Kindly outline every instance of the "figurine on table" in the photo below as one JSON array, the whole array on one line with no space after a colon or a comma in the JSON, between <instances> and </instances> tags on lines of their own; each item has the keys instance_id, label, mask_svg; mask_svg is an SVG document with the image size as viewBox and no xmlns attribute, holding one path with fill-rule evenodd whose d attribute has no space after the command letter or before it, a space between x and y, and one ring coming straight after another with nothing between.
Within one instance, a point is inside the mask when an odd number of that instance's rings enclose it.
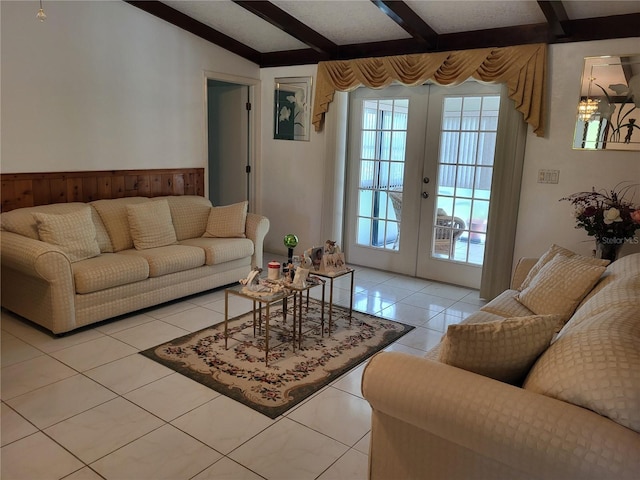
<instances>
[{"instance_id":1,"label":"figurine on table","mask_svg":"<svg viewBox=\"0 0 640 480\"><path fill-rule=\"evenodd\" d=\"M256 266L250 272L246 278L239 281L244 287L247 291L257 293L271 293L274 291L270 286L260 283L260 275L264 269Z\"/></svg>"}]
</instances>

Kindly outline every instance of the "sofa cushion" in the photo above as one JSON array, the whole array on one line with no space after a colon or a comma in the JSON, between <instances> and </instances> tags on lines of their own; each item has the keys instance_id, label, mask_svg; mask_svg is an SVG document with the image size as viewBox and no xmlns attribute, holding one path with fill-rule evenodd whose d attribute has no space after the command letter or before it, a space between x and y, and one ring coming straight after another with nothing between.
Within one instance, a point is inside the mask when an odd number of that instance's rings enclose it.
<instances>
[{"instance_id":1,"label":"sofa cushion","mask_svg":"<svg viewBox=\"0 0 640 480\"><path fill-rule=\"evenodd\" d=\"M207 265L215 265L238 259L252 256L254 252L254 245L252 241L248 239L232 238L194 238L181 241L180 244L198 247L204 250Z\"/></svg>"},{"instance_id":2,"label":"sofa cushion","mask_svg":"<svg viewBox=\"0 0 640 480\"><path fill-rule=\"evenodd\" d=\"M518 302L517 297L519 293L517 290L506 290L498 296L482 307L480 310L488 313L499 315L502 317L519 317L533 315L533 312L523 305L522 303Z\"/></svg>"},{"instance_id":3,"label":"sofa cushion","mask_svg":"<svg viewBox=\"0 0 640 480\"><path fill-rule=\"evenodd\" d=\"M628 428L640 433L640 343L640 301L636 292L636 305L614 306L572 326L573 317L567 324L556 340L534 365L523 385L525 389L571 403L594 411Z\"/></svg>"},{"instance_id":4,"label":"sofa cushion","mask_svg":"<svg viewBox=\"0 0 640 480\"><path fill-rule=\"evenodd\" d=\"M86 208L87 204L80 202L71 202L20 208L9 212L5 212L0 215L1 229L22 235L36 240L40 239L38 232L37 225L33 213L38 212L49 214L62 214L74 212ZM99 216L96 211L92 208L92 217L96 231L96 240L100 246L101 252L112 251L111 243L107 232Z\"/></svg>"},{"instance_id":5,"label":"sofa cushion","mask_svg":"<svg viewBox=\"0 0 640 480\"><path fill-rule=\"evenodd\" d=\"M166 200L129 205L126 206L131 236L136 249L141 250L160 247L177 243L177 240L168 203Z\"/></svg>"},{"instance_id":6,"label":"sofa cushion","mask_svg":"<svg viewBox=\"0 0 640 480\"><path fill-rule=\"evenodd\" d=\"M475 323L475 324L499 321L505 318L502 316L480 310L473 313L466 318L460 322L460 324ZM439 357L442 346L442 340L439 344L432 348L425 354L425 358L427 358L432 360L439 361Z\"/></svg>"},{"instance_id":7,"label":"sofa cushion","mask_svg":"<svg viewBox=\"0 0 640 480\"><path fill-rule=\"evenodd\" d=\"M610 263L609 260L598 259L579 255L572 251L553 243L548 250L544 253L529 271L527 275L521 284L519 290L521 291L528 287L531 282L542 268L556 256L560 254L570 258L575 257L579 258L586 263L597 266L603 266L605 267Z\"/></svg>"},{"instance_id":8,"label":"sofa cushion","mask_svg":"<svg viewBox=\"0 0 640 480\"><path fill-rule=\"evenodd\" d=\"M141 258L110 253L103 253L100 256L74 263L72 267L74 278L76 293L81 294L86 294L103 290L144 280L149 277L149 265L145 259Z\"/></svg>"},{"instance_id":9,"label":"sofa cushion","mask_svg":"<svg viewBox=\"0 0 640 480\"><path fill-rule=\"evenodd\" d=\"M127 209L127 205L149 202L149 199L145 197L126 197L126 198L98 200L91 202L91 206L95 208L99 215L109 235L114 252L134 248L133 240L130 233Z\"/></svg>"},{"instance_id":10,"label":"sofa cushion","mask_svg":"<svg viewBox=\"0 0 640 480\"><path fill-rule=\"evenodd\" d=\"M440 350L439 361L504 382L515 383L522 380L541 353L547 349L553 336L560 328L561 324L559 315L536 315L524 317L514 317L486 323L468 323L449 326Z\"/></svg>"},{"instance_id":11,"label":"sofa cushion","mask_svg":"<svg viewBox=\"0 0 640 480\"><path fill-rule=\"evenodd\" d=\"M181 240L201 237L205 232L211 207L211 202L204 197L192 195L186 195L182 196L177 196L155 197L150 200L157 201L165 200L168 202L175 231L177 240Z\"/></svg>"},{"instance_id":12,"label":"sofa cushion","mask_svg":"<svg viewBox=\"0 0 640 480\"><path fill-rule=\"evenodd\" d=\"M57 246L70 257L71 262L75 262L100 255L100 248L96 240L96 231L92 220L90 207L86 206L81 209L73 212L62 214L49 214L38 212L33 213L37 226L40 240Z\"/></svg>"},{"instance_id":13,"label":"sofa cushion","mask_svg":"<svg viewBox=\"0 0 640 480\"><path fill-rule=\"evenodd\" d=\"M575 310L577 306L593 287L605 270L605 266L598 266L586 261L585 257L577 256L568 257L561 254L558 254L542 267L528 285L518 295L517 300L536 314L558 314L562 316L564 321L568 320Z\"/></svg>"},{"instance_id":14,"label":"sofa cushion","mask_svg":"<svg viewBox=\"0 0 640 480\"><path fill-rule=\"evenodd\" d=\"M190 269L199 267L205 264L205 252L200 248L182 245L170 245L143 250L138 250L132 249L119 252L123 255L137 256L145 259L149 266L149 277L157 277Z\"/></svg>"},{"instance_id":15,"label":"sofa cushion","mask_svg":"<svg viewBox=\"0 0 640 480\"><path fill-rule=\"evenodd\" d=\"M209 215L206 230L203 237L227 238L235 237L242 238L246 237L245 231L248 203L245 201L231 205L216 207L211 207Z\"/></svg>"}]
</instances>

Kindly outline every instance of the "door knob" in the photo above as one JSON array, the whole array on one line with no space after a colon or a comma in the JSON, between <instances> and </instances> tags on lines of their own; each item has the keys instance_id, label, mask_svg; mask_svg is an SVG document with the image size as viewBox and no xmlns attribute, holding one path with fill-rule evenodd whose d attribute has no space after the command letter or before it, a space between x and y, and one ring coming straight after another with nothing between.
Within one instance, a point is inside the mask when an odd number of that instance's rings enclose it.
<instances>
[{"instance_id":1,"label":"door knob","mask_svg":"<svg viewBox=\"0 0 640 480\"><path fill-rule=\"evenodd\" d=\"M426 199L429 197L429 193L427 192L422 192L422 196L425 200Z\"/></svg>"},{"instance_id":2,"label":"door knob","mask_svg":"<svg viewBox=\"0 0 640 480\"><path fill-rule=\"evenodd\" d=\"M430 181L429 177L423 177L423 183L428 184Z\"/></svg>"}]
</instances>

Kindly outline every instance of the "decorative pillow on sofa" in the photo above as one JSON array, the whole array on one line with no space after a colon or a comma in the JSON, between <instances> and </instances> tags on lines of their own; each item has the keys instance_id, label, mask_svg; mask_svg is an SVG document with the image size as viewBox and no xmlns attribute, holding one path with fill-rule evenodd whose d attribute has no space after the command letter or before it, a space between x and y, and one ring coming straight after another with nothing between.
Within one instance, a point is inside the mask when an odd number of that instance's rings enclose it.
<instances>
[{"instance_id":1,"label":"decorative pillow on sofa","mask_svg":"<svg viewBox=\"0 0 640 480\"><path fill-rule=\"evenodd\" d=\"M131 236L136 249L141 250L160 247L178 243L173 225L169 206L166 200L160 201L154 201L131 205L127 205L127 212Z\"/></svg>"},{"instance_id":2,"label":"decorative pillow on sofa","mask_svg":"<svg viewBox=\"0 0 640 480\"><path fill-rule=\"evenodd\" d=\"M33 213L37 226L40 239L45 242L59 246L69 257L71 262L75 262L100 255L100 248L96 240L96 230L92 218L91 207L87 207L70 213L62 214L47 214L39 212Z\"/></svg>"},{"instance_id":3,"label":"decorative pillow on sofa","mask_svg":"<svg viewBox=\"0 0 640 480\"><path fill-rule=\"evenodd\" d=\"M203 237L226 238L246 238L245 231L246 221L248 206L248 201L242 202L226 206L216 207L211 207L206 230Z\"/></svg>"},{"instance_id":4,"label":"decorative pillow on sofa","mask_svg":"<svg viewBox=\"0 0 640 480\"><path fill-rule=\"evenodd\" d=\"M582 256L563 247L553 244L552 244L548 250L542 255L528 273L518 289L521 291L528 287L531 282L542 268L557 255L561 254L567 257L578 257L588 264L599 266L607 266L610 262L606 260Z\"/></svg>"},{"instance_id":5,"label":"decorative pillow on sofa","mask_svg":"<svg viewBox=\"0 0 640 480\"><path fill-rule=\"evenodd\" d=\"M438 361L507 383L517 383L523 379L539 356L547 349L554 335L561 327L560 317L556 315L537 315L524 317L514 317L486 323L458 324L449 326L441 344Z\"/></svg>"},{"instance_id":6,"label":"decorative pillow on sofa","mask_svg":"<svg viewBox=\"0 0 640 480\"><path fill-rule=\"evenodd\" d=\"M525 288L519 293L517 300L536 314L560 314L565 322L569 319L582 299L588 294L605 270L605 266L594 265L583 257L577 255L570 257L558 254L543 266Z\"/></svg>"},{"instance_id":7,"label":"decorative pillow on sofa","mask_svg":"<svg viewBox=\"0 0 640 480\"><path fill-rule=\"evenodd\" d=\"M609 301L609 308L576 324L572 318L564 328L556 341L545 351L532 368L523 385L524 389L561 400L596 412L640 434L640 348L640 325L638 314L640 307L637 287L627 289L627 304L619 305L616 297Z\"/></svg>"},{"instance_id":8,"label":"decorative pillow on sofa","mask_svg":"<svg viewBox=\"0 0 640 480\"><path fill-rule=\"evenodd\" d=\"M128 218L127 205L145 203L151 201L145 197L124 197L122 198L96 200L89 203L97 212L108 234L111 244L111 252L117 252L135 247L131 236Z\"/></svg>"}]
</instances>

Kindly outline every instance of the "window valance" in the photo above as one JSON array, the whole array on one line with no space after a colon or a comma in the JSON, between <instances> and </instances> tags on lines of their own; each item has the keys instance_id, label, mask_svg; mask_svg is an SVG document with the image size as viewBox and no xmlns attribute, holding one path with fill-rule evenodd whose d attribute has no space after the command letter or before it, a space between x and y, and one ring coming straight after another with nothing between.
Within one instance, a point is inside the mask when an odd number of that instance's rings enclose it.
<instances>
[{"instance_id":1,"label":"window valance","mask_svg":"<svg viewBox=\"0 0 640 480\"><path fill-rule=\"evenodd\" d=\"M326 113L336 91L351 91L361 86L377 89L386 87L394 82L409 86L417 86L430 81L439 85L452 86L459 84L470 78L489 83L505 83L508 88L508 97L515 101L516 109L522 113L526 122L531 125L536 135L543 136L544 132L547 44L528 45L447 52L396 56L338 61L319 62L312 121L316 131L321 131Z\"/></svg>"}]
</instances>

